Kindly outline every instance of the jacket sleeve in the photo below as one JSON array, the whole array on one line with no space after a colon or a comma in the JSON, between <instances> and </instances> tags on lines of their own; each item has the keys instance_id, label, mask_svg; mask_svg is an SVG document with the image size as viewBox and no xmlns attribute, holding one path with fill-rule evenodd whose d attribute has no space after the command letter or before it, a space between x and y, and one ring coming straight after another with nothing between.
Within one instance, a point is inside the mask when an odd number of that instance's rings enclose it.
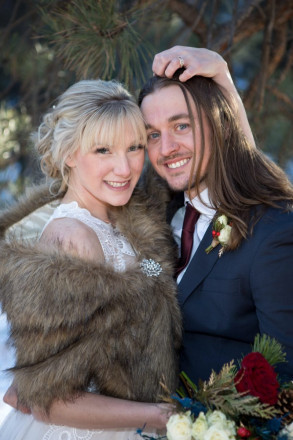
<instances>
[{"instance_id":1,"label":"jacket sleeve","mask_svg":"<svg viewBox=\"0 0 293 440\"><path fill-rule=\"evenodd\" d=\"M293 374L293 216L290 212L288 215L288 221L275 225L275 229L261 242L252 264L251 277L251 286L255 303L261 333L265 333L275 338L282 344L287 355L288 364L280 364L279 372L289 374L292 380Z\"/></svg>"}]
</instances>

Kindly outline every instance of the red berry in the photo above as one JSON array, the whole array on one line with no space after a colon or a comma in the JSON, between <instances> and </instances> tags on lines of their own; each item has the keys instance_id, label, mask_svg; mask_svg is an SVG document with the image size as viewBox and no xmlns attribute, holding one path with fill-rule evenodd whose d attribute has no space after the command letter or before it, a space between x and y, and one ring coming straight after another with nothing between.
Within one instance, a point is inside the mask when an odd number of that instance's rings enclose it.
<instances>
[{"instance_id":1,"label":"red berry","mask_svg":"<svg viewBox=\"0 0 293 440\"><path fill-rule=\"evenodd\" d=\"M240 437L245 438L247 438L251 436L251 433L247 428L243 427L239 427L237 431L237 433Z\"/></svg>"}]
</instances>

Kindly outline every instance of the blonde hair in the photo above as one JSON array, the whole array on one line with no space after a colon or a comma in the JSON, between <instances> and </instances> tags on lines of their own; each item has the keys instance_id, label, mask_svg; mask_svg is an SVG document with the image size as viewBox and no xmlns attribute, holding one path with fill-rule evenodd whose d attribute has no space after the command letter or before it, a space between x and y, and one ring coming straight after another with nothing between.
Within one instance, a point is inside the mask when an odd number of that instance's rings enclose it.
<instances>
[{"instance_id":1,"label":"blonde hair","mask_svg":"<svg viewBox=\"0 0 293 440\"><path fill-rule=\"evenodd\" d=\"M57 103L49 112L45 114L37 132L33 136L36 150L40 156L42 172L54 182L60 181L59 192L64 192L67 188L70 169L66 164L66 160L80 148L83 154L87 152L95 145L111 146L123 143L126 128L130 126L134 133L136 142L146 146L146 134L144 121L139 108L130 94L121 84L115 81L91 80L83 80L71 86L58 98Z\"/></svg>"}]
</instances>

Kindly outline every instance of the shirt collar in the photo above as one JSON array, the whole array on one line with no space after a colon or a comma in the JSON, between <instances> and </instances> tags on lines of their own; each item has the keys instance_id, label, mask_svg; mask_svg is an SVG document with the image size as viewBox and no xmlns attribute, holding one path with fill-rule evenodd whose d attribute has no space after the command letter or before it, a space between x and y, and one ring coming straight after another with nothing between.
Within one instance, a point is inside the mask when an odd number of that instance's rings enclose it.
<instances>
[{"instance_id":1,"label":"shirt collar","mask_svg":"<svg viewBox=\"0 0 293 440\"><path fill-rule=\"evenodd\" d=\"M207 217L211 219L214 217L216 210L212 205L212 204L209 198L208 188L206 188L200 193L201 201L198 196L194 197L190 202L190 200L186 193L184 193L185 205L188 201L189 202L202 214ZM201 202L205 203L209 206L207 206Z\"/></svg>"}]
</instances>

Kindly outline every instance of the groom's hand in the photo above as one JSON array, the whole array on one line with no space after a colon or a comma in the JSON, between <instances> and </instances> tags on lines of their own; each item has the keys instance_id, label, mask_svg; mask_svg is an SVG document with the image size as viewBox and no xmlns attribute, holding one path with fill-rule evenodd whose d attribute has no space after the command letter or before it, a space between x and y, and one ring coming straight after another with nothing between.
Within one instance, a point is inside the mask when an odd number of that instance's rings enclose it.
<instances>
[{"instance_id":1,"label":"groom's hand","mask_svg":"<svg viewBox=\"0 0 293 440\"><path fill-rule=\"evenodd\" d=\"M183 73L179 76L179 80L183 82L196 75L198 75L213 78L215 82L221 84L222 80L220 77L224 75L230 77L230 82L231 79L226 61L216 52L203 48L196 48L184 46L175 46L167 50L161 52L155 55L152 67L154 74L161 76L165 76L169 78L172 78L176 70L178 70L183 63L184 69Z\"/></svg>"}]
</instances>

